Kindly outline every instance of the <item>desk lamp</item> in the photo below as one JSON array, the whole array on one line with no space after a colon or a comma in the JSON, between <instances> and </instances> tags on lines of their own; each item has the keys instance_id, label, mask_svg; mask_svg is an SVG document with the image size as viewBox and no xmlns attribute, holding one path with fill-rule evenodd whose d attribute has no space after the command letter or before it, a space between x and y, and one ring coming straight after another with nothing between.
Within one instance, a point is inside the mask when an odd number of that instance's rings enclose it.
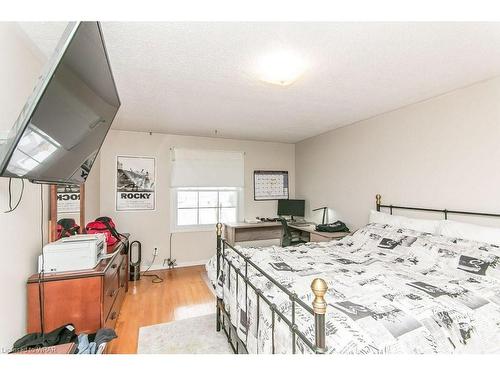
<instances>
[{"instance_id":1,"label":"desk lamp","mask_svg":"<svg viewBox=\"0 0 500 375\"><path fill-rule=\"evenodd\" d=\"M314 211L316 211L323 210L322 223L322 225L326 224L325 222L327 210L328 210L328 207L324 206L326 207L322 207L315 209L311 210Z\"/></svg>"}]
</instances>

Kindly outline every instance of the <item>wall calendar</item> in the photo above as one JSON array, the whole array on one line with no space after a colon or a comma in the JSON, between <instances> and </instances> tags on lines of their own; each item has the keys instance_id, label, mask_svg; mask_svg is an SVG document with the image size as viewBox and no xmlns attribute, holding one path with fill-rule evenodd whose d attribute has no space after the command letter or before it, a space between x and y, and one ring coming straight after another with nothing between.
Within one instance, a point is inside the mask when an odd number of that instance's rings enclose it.
<instances>
[{"instance_id":1,"label":"wall calendar","mask_svg":"<svg viewBox=\"0 0 500 375\"><path fill-rule=\"evenodd\" d=\"M289 186L288 171L268 171L258 170L254 172L254 200L266 200L289 199Z\"/></svg>"}]
</instances>

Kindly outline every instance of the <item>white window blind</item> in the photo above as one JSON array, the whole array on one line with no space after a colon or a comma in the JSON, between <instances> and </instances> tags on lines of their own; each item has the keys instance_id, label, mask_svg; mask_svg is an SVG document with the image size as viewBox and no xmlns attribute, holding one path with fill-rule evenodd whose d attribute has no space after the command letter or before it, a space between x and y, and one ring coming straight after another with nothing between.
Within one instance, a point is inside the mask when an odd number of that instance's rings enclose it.
<instances>
[{"instance_id":1,"label":"white window blind","mask_svg":"<svg viewBox=\"0 0 500 375\"><path fill-rule=\"evenodd\" d=\"M244 156L243 152L225 151L199 150L189 149L173 148L172 153L171 187L176 188L191 187L244 187Z\"/></svg>"}]
</instances>

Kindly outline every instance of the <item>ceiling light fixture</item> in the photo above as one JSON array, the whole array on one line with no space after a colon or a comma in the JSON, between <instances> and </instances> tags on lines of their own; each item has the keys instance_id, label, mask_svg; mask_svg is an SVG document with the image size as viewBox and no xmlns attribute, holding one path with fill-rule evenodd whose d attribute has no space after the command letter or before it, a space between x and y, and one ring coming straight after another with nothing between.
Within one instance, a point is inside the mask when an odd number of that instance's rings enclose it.
<instances>
[{"instance_id":1,"label":"ceiling light fixture","mask_svg":"<svg viewBox=\"0 0 500 375\"><path fill-rule=\"evenodd\" d=\"M261 58L258 65L258 72L260 80L273 84L284 86L292 85L303 73L305 69L305 62L296 54L290 51L277 51Z\"/></svg>"}]
</instances>

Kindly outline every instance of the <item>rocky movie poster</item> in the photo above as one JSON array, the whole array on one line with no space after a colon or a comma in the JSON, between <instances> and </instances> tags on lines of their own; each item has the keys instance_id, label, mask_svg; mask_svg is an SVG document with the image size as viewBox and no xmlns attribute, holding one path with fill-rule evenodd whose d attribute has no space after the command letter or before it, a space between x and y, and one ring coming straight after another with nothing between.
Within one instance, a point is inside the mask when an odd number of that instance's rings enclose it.
<instances>
[{"instance_id":1,"label":"rocky movie poster","mask_svg":"<svg viewBox=\"0 0 500 375\"><path fill-rule=\"evenodd\" d=\"M59 185L57 188L57 213L78 213L80 210L80 186L63 186Z\"/></svg>"},{"instance_id":2,"label":"rocky movie poster","mask_svg":"<svg viewBox=\"0 0 500 375\"><path fill-rule=\"evenodd\" d=\"M116 199L116 207L117 211L150 210L155 210L155 158L143 157L127 157L119 156L117 159L117 176Z\"/></svg>"}]
</instances>

